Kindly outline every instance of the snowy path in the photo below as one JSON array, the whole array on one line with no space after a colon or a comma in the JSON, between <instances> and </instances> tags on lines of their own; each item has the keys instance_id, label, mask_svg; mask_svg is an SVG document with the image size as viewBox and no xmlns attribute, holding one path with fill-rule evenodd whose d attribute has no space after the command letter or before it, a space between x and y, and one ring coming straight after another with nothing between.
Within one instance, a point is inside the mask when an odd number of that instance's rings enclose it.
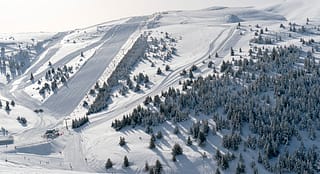
<instances>
[{"instance_id":1,"label":"snowy path","mask_svg":"<svg viewBox=\"0 0 320 174\"><path fill-rule=\"evenodd\" d=\"M146 96L153 96L161 93L161 91L165 90L169 87L173 86L178 83L178 81L184 79L179 73L184 69L188 69L194 64L201 66L208 66L202 63L203 60L208 60L208 56L218 52L221 57L214 60L217 65L222 61L224 57L228 55L230 51L230 47L235 46L240 38L241 37L237 31L234 26L226 26L210 43L207 49L201 56L193 57L192 61L175 68L175 69L164 77L161 82L157 84L143 94L136 97L130 98L130 102L124 102L118 103L114 105L110 105L109 109L103 112L96 114L90 116L90 124L87 126L81 129L81 135L73 135L76 136L82 136L86 138L87 133L91 131L96 131L98 126L99 127L111 126L111 122L115 118L120 116L134 108L143 102ZM87 147L84 149L80 149L77 141L73 146L79 148L79 152L85 150L88 158L91 160L94 159L93 162L86 163L87 167L99 173L102 169L96 166L102 166L101 162L102 158L98 158L95 156L99 156L92 147L92 145L87 146L88 144L81 148ZM93 143L100 144L98 137ZM79 161L75 160L76 163L83 163L83 160ZM109 131L113 128L109 127L106 131ZM82 160L83 156L78 158ZM83 170L80 166L79 170Z\"/></svg>"},{"instance_id":2,"label":"snowy path","mask_svg":"<svg viewBox=\"0 0 320 174\"><path fill-rule=\"evenodd\" d=\"M44 102L43 106L47 108L51 111L56 115L65 116L72 112L79 103L84 96L98 79L102 74L107 66L111 63L113 59L120 50L122 46L128 39L133 32L137 30L139 26L147 17L137 17L133 18L124 24L115 26L110 30L111 34L107 41L97 50L94 56L90 59L88 61L74 77L70 79L67 85L62 87L57 93L58 94L53 95Z\"/></svg>"},{"instance_id":3,"label":"snowy path","mask_svg":"<svg viewBox=\"0 0 320 174\"><path fill-rule=\"evenodd\" d=\"M83 141L80 134L74 132L69 139L68 144L64 150L64 160L69 163L71 169L72 168L73 168L79 171L90 171L90 169L87 164L85 160L85 157L83 153L82 146L82 141Z\"/></svg>"},{"instance_id":4,"label":"snowy path","mask_svg":"<svg viewBox=\"0 0 320 174\"><path fill-rule=\"evenodd\" d=\"M155 86L148 92L138 98L133 99L128 103L123 104L125 105L117 105L114 107L110 107L107 111L96 114L90 121L90 125L88 128L96 126L100 124L105 124L105 122L113 119L118 116L139 105L144 101L146 96L153 96L161 93L161 91L165 90L177 83L183 78L180 74L183 69L189 69L192 65L197 64L201 64L203 60L206 60L211 53L219 52L220 56L223 57L227 55L230 51L230 47L234 46L238 42L240 35L236 32L235 27L230 27L225 29L213 40L209 46L208 50L203 56L194 58L194 61L188 64L185 64L177 68L165 77L160 83ZM223 58L217 58L214 60L216 65L219 65L223 60ZM222 39L222 41L219 40Z\"/></svg>"},{"instance_id":5,"label":"snowy path","mask_svg":"<svg viewBox=\"0 0 320 174\"><path fill-rule=\"evenodd\" d=\"M106 41L104 45L97 51L94 57L87 62L79 72L69 81L67 86L61 88L56 95L51 96L43 105L56 115L61 114L59 118L72 111L78 104L85 94L92 86L100 76L124 43L137 28L139 24L135 22L124 25L113 26L109 32L110 37ZM167 75L160 83L153 86L151 90L142 95L137 98L133 98L129 103L127 102L123 105L113 106L106 111L93 116L88 126L81 131L83 131L111 121L111 120L142 103L146 96L159 94L162 91L173 85L183 78L180 75L181 70L189 68L194 64L200 64L203 60L207 59L208 55L218 51L221 56L223 57L229 53L230 46L234 46L239 38L239 36L235 31L235 27L226 27L210 44L207 51L201 57L195 57L191 63L185 64L178 67ZM100 171L101 161L86 162L85 158L88 152L83 146L85 145L82 138L83 134L72 131L72 133L66 136L69 137L65 145L62 159L57 159L55 162L48 157L35 156L33 161L51 161L52 165L57 165L62 162L62 168L70 169L80 171ZM41 120L36 124L40 127L23 132L20 137L25 137L42 134L46 128L53 127L60 123L61 125L61 120L56 123L47 123L48 121ZM224 59L216 59L216 65L218 62ZM82 79L87 79L87 81L83 81ZM135 19L140 21L143 19Z\"/></svg>"},{"instance_id":6,"label":"snowy path","mask_svg":"<svg viewBox=\"0 0 320 174\"><path fill-rule=\"evenodd\" d=\"M39 102L35 100L28 95L23 91L23 88L28 85L27 81L28 81L30 77L30 73L35 71L41 67L46 62L58 51L58 48L53 48L56 44L60 43L63 38L67 33L65 32L61 32L56 34L56 35L52 37L52 41L46 46L46 49L41 52L34 61L30 67L26 70L25 75L20 76L16 79L12 81L8 84L1 86L0 87L0 91L2 95L15 100L16 102L21 103L29 108L34 108L38 106L39 106ZM41 58L42 54L46 54L45 55ZM12 90L15 89L14 91Z\"/></svg>"},{"instance_id":7,"label":"snowy path","mask_svg":"<svg viewBox=\"0 0 320 174\"><path fill-rule=\"evenodd\" d=\"M61 32L54 36L53 38L55 38L53 42L52 43L51 41L47 47L47 53L45 55L41 60L39 55L38 58L38 60L27 69L26 74L30 74L31 72L35 72L37 70L47 62L58 50L58 48L50 48L57 44L61 42L62 38L63 39L65 35L66 37L67 32ZM27 81L29 76L22 76L23 79ZM45 53L45 52L46 51L42 52ZM27 83L24 84L27 85Z\"/></svg>"},{"instance_id":8,"label":"snowy path","mask_svg":"<svg viewBox=\"0 0 320 174\"><path fill-rule=\"evenodd\" d=\"M97 42L95 42L85 47L72 52L66 55L57 62L52 65L54 67L61 67L65 65L74 58L80 55L82 53L80 52L85 52L89 50L98 46L103 43L113 35L113 31L107 31L105 35ZM39 73L35 75L34 74L35 79L38 79L44 76L47 71L51 67L47 66L45 69ZM46 63L48 60L42 63L39 68L44 65L46 66L44 63ZM38 70L36 69L35 69L31 72L35 72ZM113 28L111 30L115 28L113 26ZM53 55L49 56L52 57ZM30 85L30 82L29 83Z\"/></svg>"}]
</instances>

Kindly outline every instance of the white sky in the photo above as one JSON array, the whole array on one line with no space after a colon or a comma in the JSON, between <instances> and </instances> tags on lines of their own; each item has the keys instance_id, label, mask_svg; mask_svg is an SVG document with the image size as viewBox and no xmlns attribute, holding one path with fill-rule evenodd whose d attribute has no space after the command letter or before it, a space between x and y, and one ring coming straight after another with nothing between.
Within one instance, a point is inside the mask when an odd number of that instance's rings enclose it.
<instances>
[{"instance_id":1,"label":"white sky","mask_svg":"<svg viewBox=\"0 0 320 174\"><path fill-rule=\"evenodd\" d=\"M200 9L215 6L265 6L272 3L287 0L0 0L0 33L32 32L45 31L62 31L84 27L124 17L151 14L162 11L171 10L185 10Z\"/></svg>"},{"instance_id":2,"label":"white sky","mask_svg":"<svg viewBox=\"0 0 320 174\"><path fill-rule=\"evenodd\" d=\"M25 32L52 31L61 31L83 27L104 22L115 19L136 15L151 14L155 12L168 10L199 9L215 5L212 0L0 0L0 33Z\"/></svg>"}]
</instances>

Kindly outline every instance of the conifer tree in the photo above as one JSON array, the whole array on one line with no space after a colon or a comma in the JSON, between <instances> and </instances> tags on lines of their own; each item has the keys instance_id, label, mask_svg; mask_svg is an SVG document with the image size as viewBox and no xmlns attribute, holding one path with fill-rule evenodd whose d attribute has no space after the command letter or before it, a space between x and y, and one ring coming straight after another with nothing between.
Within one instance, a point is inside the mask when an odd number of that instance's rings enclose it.
<instances>
[{"instance_id":1,"label":"conifer tree","mask_svg":"<svg viewBox=\"0 0 320 174\"><path fill-rule=\"evenodd\" d=\"M147 161L146 161L144 169L144 171L149 171L149 165Z\"/></svg>"},{"instance_id":2,"label":"conifer tree","mask_svg":"<svg viewBox=\"0 0 320 174\"><path fill-rule=\"evenodd\" d=\"M129 166L129 162L127 156L125 156L124 159L124 164L123 162L124 167L128 167Z\"/></svg>"},{"instance_id":3,"label":"conifer tree","mask_svg":"<svg viewBox=\"0 0 320 174\"><path fill-rule=\"evenodd\" d=\"M119 145L122 146L124 146L126 144L125 139L124 137L120 137Z\"/></svg>"},{"instance_id":4,"label":"conifer tree","mask_svg":"<svg viewBox=\"0 0 320 174\"><path fill-rule=\"evenodd\" d=\"M151 149L155 148L155 138L153 138L153 136L150 138L149 147Z\"/></svg>"},{"instance_id":5,"label":"conifer tree","mask_svg":"<svg viewBox=\"0 0 320 174\"><path fill-rule=\"evenodd\" d=\"M157 70L157 75L161 75L162 73L161 68L160 70L160 66Z\"/></svg>"},{"instance_id":6,"label":"conifer tree","mask_svg":"<svg viewBox=\"0 0 320 174\"><path fill-rule=\"evenodd\" d=\"M6 111L10 111L10 108L9 103L10 102L6 101L6 105L5 109Z\"/></svg>"},{"instance_id":7,"label":"conifer tree","mask_svg":"<svg viewBox=\"0 0 320 174\"><path fill-rule=\"evenodd\" d=\"M232 47L230 49L230 55L233 56L234 56L234 51Z\"/></svg>"},{"instance_id":8,"label":"conifer tree","mask_svg":"<svg viewBox=\"0 0 320 174\"><path fill-rule=\"evenodd\" d=\"M188 136L187 143L185 143L189 146L193 145L192 144L192 141L190 137L191 136Z\"/></svg>"},{"instance_id":9,"label":"conifer tree","mask_svg":"<svg viewBox=\"0 0 320 174\"><path fill-rule=\"evenodd\" d=\"M108 169L112 168L113 165L110 159L109 157L106 163L105 168Z\"/></svg>"},{"instance_id":10,"label":"conifer tree","mask_svg":"<svg viewBox=\"0 0 320 174\"><path fill-rule=\"evenodd\" d=\"M34 82L34 77L32 72L30 76L30 81L33 82Z\"/></svg>"},{"instance_id":11,"label":"conifer tree","mask_svg":"<svg viewBox=\"0 0 320 174\"><path fill-rule=\"evenodd\" d=\"M160 174L161 173L163 168L162 165L159 160L156 160L155 166L154 169L155 174Z\"/></svg>"}]
</instances>

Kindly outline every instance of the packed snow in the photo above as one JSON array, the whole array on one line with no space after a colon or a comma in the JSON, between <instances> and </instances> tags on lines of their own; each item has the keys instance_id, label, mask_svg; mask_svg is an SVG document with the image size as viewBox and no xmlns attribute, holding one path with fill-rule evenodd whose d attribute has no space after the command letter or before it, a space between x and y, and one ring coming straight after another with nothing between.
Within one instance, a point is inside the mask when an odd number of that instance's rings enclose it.
<instances>
[{"instance_id":1,"label":"packed snow","mask_svg":"<svg viewBox=\"0 0 320 174\"><path fill-rule=\"evenodd\" d=\"M57 33L40 33L0 34L0 46L6 48L0 60L2 70L0 77L0 100L2 104L0 111L1 142L0 149L0 173L80 173L98 173L102 172L117 173L145 173L146 162L152 167L158 159L162 164L164 173L213 173L219 166L215 156L218 149L224 156L235 152L236 160L229 161L231 168L219 171L223 173L235 173L239 154L245 159L246 172L253 173L255 168L261 173L272 173L258 163L253 167L251 161L258 156L257 151L242 148L238 151L232 151L222 145L224 134L230 133L230 130L219 131L216 135L208 134L206 146L186 145L192 123L209 117L203 114L197 117L197 113L190 114L190 120L177 123L168 120L152 129L154 133L161 131L164 137L155 141L156 149L149 149L150 135L143 126L129 126L117 131L111 126L116 119L122 119L123 115L131 113L138 105L142 105L148 96L154 97L171 88L181 89L181 82L188 79L191 72L194 77L204 76L214 73L218 76L223 76L220 71L227 61L232 62L250 57L249 50L257 51L261 48L271 50L276 46L297 45L305 55L312 51L316 63L320 62L319 27L320 23L318 3L312 0L302 1L297 0L267 1L259 2L251 0L238 1L228 0L224 2L217 1L217 6L200 10L159 12L149 16L131 17L79 29ZM76 121L85 116L99 94L103 92L103 82L107 82L121 62L132 49L137 40L146 37L148 48L130 68L130 73L124 75L132 81L133 89L125 88L128 82L124 78L118 86L110 88L110 98L103 109L89 115L89 122L73 128ZM13 64L9 57L28 50L30 62L22 71L9 71ZM183 155L177 157L176 163L172 159L172 147L177 143L183 148ZM66 65L67 70L61 70L62 75L54 79L47 78L47 73L55 68L63 69ZM307 135L302 137L307 148L311 147L313 143L319 143L319 137L310 142ZM307 33L291 31L293 26L302 31L302 25L308 26ZM113 164L112 168L106 170L106 162L109 157ZM46 82L49 86L44 95L39 92ZM124 156L128 156L130 167L123 166ZM149 79L145 82L138 82L139 75ZM119 146L120 136L125 138L125 145ZM291 143L299 148L299 142L295 137ZM242 137L247 137L249 130L245 126ZM211 119L207 122L212 128L217 124ZM69 72L65 82L60 81L67 71ZM52 91L52 81L57 82L57 87ZM230 49L234 50L234 55L230 54ZM180 133L174 133L178 127ZM239 82L245 86L246 82ZM25 124L22 117L27 120ZM11 108L6 110L6 105ZM96 88L97 83L100 87Z\"/></svg>"}]
</instances>

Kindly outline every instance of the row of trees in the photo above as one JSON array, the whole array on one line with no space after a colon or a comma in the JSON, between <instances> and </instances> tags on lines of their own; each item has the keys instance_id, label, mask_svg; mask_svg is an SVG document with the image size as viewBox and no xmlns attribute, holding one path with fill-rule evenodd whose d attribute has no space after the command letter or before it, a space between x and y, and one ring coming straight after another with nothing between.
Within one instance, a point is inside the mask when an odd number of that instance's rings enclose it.
<instances>
[{"instance_id":1,"label":"row of trees","mask_svg":"<svg viewBox=\"0 0 320 174\"><path fill-rule=\"evenodd\" d=\"M156 59L160 59L166 61L172 58L172 55L176 55L177 51L173 44L177 41L167 33L163 33L163 37L159 39L155 37L150 36L150 33L146 33L141 35L130 50L126 54L119 63L105 84L102 90L99 89L96 97L94 102L89 108L87 114L90 114L98 112L106 108L108 105L109 100L113 89L118 87L120 95L126 95L130 89L136 92L140 92L143 84L147 87L150 80L147 74L140 73L137 75L133 76L133 81L130 77L131 72L136 64L143 59L151 62L151 66L155 66L153 60L150 58ZM162 71L159 67L157 70L157 74L162 74ZM168 64L165 68L166 72L170 70L170 67Z\"/></svg>"},{"instance_id":2,"label":"row of trees","mask_svg":"<svg viewBox=\"0 0 320 174\"><path fill-rule=\"evenodd\" d=\"M15 104L14 100L11 100L11 102L7 101L5 101L5 107L4 108L6 111L10 111L11 109L10 105L11 106L14 107L15 105ZM3 106L1 99L0 102L0 108L4 107Z\"/></svg>"},{"instance_id":3,"label":"row of trees","mask_svg":"<svg viewBox=\"0 0 320 174\"><path fill-rule=\"evenodd\" d=\"M88 116L85 116L81 118L76 119L78 118L72 120L72 128L75 129L80 127L89 122L89 120Z\"/></svg>"},{"instance_id":4,"label":"row of trees","mask_svg":"<svg viewBox=\"0 0 320 174\"><path fill-rule=\"evenodd\" d=\"M89 107L87 114L90 114L99 112L104 109L108 106L108 102L110 98L112 89L117 86L121 85L120 82L122 80L126 80L128 79L132 82L129 75L134 65L143 57L144 53L147 48L147 36L143 35L141 35L132 47L122 59L119 63L116 68L106 82L103 83L102 87L98 89L98 92L96 97L94 101ZM126 91L125 89L124 92Z\"/></svg>"},{"instance_id":5,"label":"row of trees","mask_svg":"<svg viewBox=\"0 0 320 174\"><path fill-rule=\"evenodd\" d=\"M154 166L149 166L148 162L145 163L144 171L147 172L149 172L151 174L161 174L163 170L163 167L160 161L158 160L157 159ZM114 164L111 160L112 159L108 158L106 163L105 164L106 171L107 170L112 168ZM123 168L124 166L125 168L130 166L130 163L127 156L124 156L123 164Z\"/></svg>"}]
</instances>

